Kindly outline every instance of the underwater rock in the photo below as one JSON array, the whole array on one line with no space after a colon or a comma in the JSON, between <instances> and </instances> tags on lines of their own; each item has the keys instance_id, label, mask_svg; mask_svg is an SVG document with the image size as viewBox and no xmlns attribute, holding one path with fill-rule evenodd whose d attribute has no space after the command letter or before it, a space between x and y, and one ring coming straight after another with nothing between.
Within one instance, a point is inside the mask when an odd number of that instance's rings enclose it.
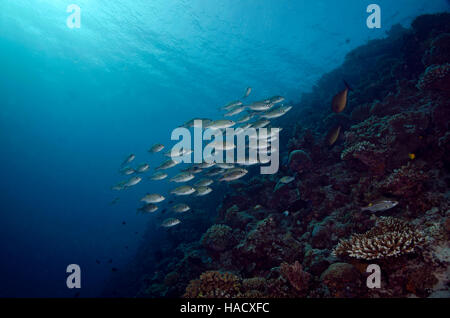
<instances>
[{"instance_id":1,"label":"underwater rock","mask_svg":"<svg viewBox=\"0 0 450 318\"><path fill-rule=\"evenodd\" d=\"M295 172L301 173L305 171L310 169L312 166L312 162L310 157L309 154L302 150L296 150L292 152L291 152L289 156L288 164L291 170Z\"/></svg>"},{"instance_id":2,"label":"underwater rock","mask_svg":"<svg viewBox=\"0 0 450 318\"><path fill-rule=\"evenodd\" d=\"M422 146L423 142L421 136L425 135L430 125L430 120L429 115L422 111L410 111L380 118L373 115L365 121L351 127L345 134L345 148L341 154L341 159L346 160L357 159L373 172L379 175L383 175L387 167L394 167L404 163L408 160L408 154L416 152Z\"/></svg>"},{"instance_id":3,"label":"underwater rock","mask_svg":"<svg viewBox=\"0 0 450 318\"><path fill-rule=\"evenodd\" d=\"M255 277L251 278L243 279L242 283L242 287L247 296L248 294L246 293L257 291L264 294L266 287L267 282L265 278L263 277Z\"/></svg>"},{"instance_id":4,"label":"underwater rock","mask_svg":"<svg viewBox=\"0 0 450 318\"><path fill-rule=\"evenodd\" d=\"M360 272L352 265L347 263L335 263L330 265L326 271L322 273L320 278L323 284L327 287L331 294L335 298L350 298L357 297L361 292L361 288L362 284Z\"/></svg>"},{"instance_id":5,"label":"underwater rock","mask_svg":"<svg viewBox=\"0 0 450 318\"><path fill-rule=\"evenodd\" d=\"M179 278L179 274L176 272L171 272L167 274L164 279L164 285L169 287L177 284Z\"/></svg>"},{"instance_id":6,"label":"underwater rock","mask_svg":"<svg viewBox=\"0 0 450 318\"><path fill-rule=\"evenodd\" d=\"M319 276L331 263L329 259L330 254L328 250L321 250L317 249L307 248L304 255L304 260L303 262L308 271L315 276Z\"/></svg>"},{"instance_id":7,"label":"underwater rock","mask_svg":"<svg viewBox=\"0 0 450 318\"><path fill-rule=\"evenodd\" d=\"M293 261L299 258L302 252L302 249L299 243L290 232L286 233L285 229L281 228L272 215L258 222L255 226L235 248L232 252L236 262L236 265L245 268L247 272L252 272L266 270L277 266L284 261ZM259 261L264 258L264 262Z\"/></svg>"},{"instance_id":8,"label":"underwater rock","mask_svg":"<svg viewBox=\"0 0 450 318\"><path fill-rule=\"evenodd\" d=\"M216 224L208 229L206 233L202 236L201 241L203 245L209 250L216 252L222 252L226 250L232 246L234 241L233 236L233 232L232 228L226 225Z\"/></svg>"},{"instance_id":9,"label":"underwater rock","mask_svg":"<svg viewBox=\"0 0 450 318\"><path fill-rule=\"evenodd\" d=\"M326 248L327 246L331 241L330 242L331 237L330 233L332 233L330 227L323 223L320 223L315 225L312 231L311 236L311 244L313 248L320 249Z\"/></svg>"},{"instance_id":10,"label":"underwater rock","mask_svg":"<svg viewBox=\"0 0 450 318\"><path fill-rule=\"evenodd\" d=\"M409 162L408 164L396 169L386 178L382 181L375 184L375 187L379 189L383 193L388 193L395 196L400 197L406 198L416 196L423 192L423 183L429 179L429 176L421 169Z\"/></svg>"},{"instance_id":11,"label":"underwater rock","mask_svg":"<svg viewBox=\"0 0 450 318\"><path fill-rule=\"evenodd\" d=\"M430 35L435 34L446 33L450 33L450 13L440 13L436 14L428 14L422 15L418 17L413 21L411 25L413 29L415 35L419 41L423 41L430 37Z\"/></svg>"},{"instance_id":12,"label":"underwater rock","mask_svg":"<svg viewBox=\"0 0 450 318\"><path fill-rule=\"evenodd\" d=\"M241 283L239 277L229 272L222 273L217 271L209 271L201 274L199 279L192 280L186 288L183 298L236 298L241 296Z\"/></svg>"},{"instance_id":13,"label":"underwater rock","mask_svg":"<svg viewBox=\"0 0 450 318\"><path fill-rule=\"evenodd\" d=\"M426 52L422 60L423 64L427 67L432 65L436 65L443 64L450 62L450 58L449 54L450 50L450 33L441 34L432 40L430 47Z\"/></svg>"},{"instance_id":14,"label":"underwater rock","mask_svg":"<svg viewBox=\"0 0 450 318\"><path fill-rule=\"evenodd\" d=\"M442 65L435 65L429 66L421 76L417 84L417 88L420 90L435 90L450 91L450 62Z\"/></svg>"},{"instance_id":15,"label":"underwater rock","mask_svg":"<svg viewBox=\"0 0 450 318\"><path fill-rule=\"evenodd\" d=\"M287 279L291 285L298 292L300 297L305 296L309 288L311 279L311 275L303 270L302 265L297 261L291 265L287 263L283 262L280 266L280 271L281 275Z\"/></svg>"}]
</instances>

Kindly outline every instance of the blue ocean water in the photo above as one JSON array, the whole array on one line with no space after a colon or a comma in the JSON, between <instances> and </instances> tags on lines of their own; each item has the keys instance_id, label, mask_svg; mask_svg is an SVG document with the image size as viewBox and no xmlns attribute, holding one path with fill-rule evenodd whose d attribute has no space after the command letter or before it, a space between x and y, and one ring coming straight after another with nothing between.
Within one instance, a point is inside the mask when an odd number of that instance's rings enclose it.
<instances>
[{"instance_id":1,"label":"blue ocean water","mask_svg":"<svg viewBox=\"0 0 450 318\"><path fill-rule=\"evenodd\" d=\"M135 214L137 201L145 192L168 190L150 183L122 194L117 205L109 205L116 195L109 188L120 180L117 170L128 153L136 153L138 162L149 162L153 168L160 162L146 153L151 144L168 141L173 128L194 117L219 117L218 107L242 96L246 87L252 86L255 99L278 94L297 102L301 94L311 89L320 76L341 64L347 52L371 39L383 37L393 24L400 23L406 27L418 14L438 12L448 9L448 2L419 0L377 1L382 9L382 29L366 28L366 8L372 1L347 0L344 5L334 1L244 0L110 1L102 0L2 0L0 4L0 171L0 198L2 219L0 223L0 296L62 297L75 294L66 288L66 265L74 263L82 267L82 296L98 296L111 273L109 259L117 268L131 260L150 219ZM68 29L66 7L73 2L81 7L81 28ZM153 244L160 244L156 237Z\"/></svg>"}]
</instances>

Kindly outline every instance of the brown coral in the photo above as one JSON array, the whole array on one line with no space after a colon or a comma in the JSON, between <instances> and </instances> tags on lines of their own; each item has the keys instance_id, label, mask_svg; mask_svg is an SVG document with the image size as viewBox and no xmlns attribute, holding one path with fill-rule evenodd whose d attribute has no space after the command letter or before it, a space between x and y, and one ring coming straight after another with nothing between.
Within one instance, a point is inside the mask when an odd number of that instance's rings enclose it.
<instances>
[{"instance_id":1,"label":"brown coral","mask_svg":"<svg viewBox=\"0 0 450 318\"><path fill-rule=\"evenodd\" d=\"M329 266L328 269L323 272L320 278L322 282L328 289L332 297L338 298L347 297L355 297L359 295L362 284L361 280L361 276L359 272L353 265L345 263L334 263Z\"/></svg>"},{"instance_id":2,"label":"brown coral","mask_svg":"<svg viewBox=\"0 0 450 318\"><path fill-rule=\"evenodd\" d=\"M417 88L421 90L433 89L449 91L450 89L450 64L447 63L442 65L433 65L428 67L422 75L418 81Z\"/></svg>"},{"instance_id":3,"label":"brown coral","mask_svg":"<svg viewBox=\"0 0 450 318\"><path fill-rule=\"evenodd\" d=\"M233 242L232 237L232 230L230 226L220 224L212 225L202 237L201 241L204 246L208 249L217 252L221 252L227 250Z\"/></svg>"},{"instance_id":4,"label":"brown coral","mask_svg":"<svg viewBox=\"0 0 450 318\"><path fill-rule=\"evenodd\" d=\"M311 278L311 275L303 270L302 266L297 260L293 265L283 262L280 266L280 271L283 277L287 279L294 288L303 295L308 291L309 286Z\"/></svg>"},{"instance_id":5,"label":"brown coral","mask_svg":"<svg viewBox=\"0 0 450 318\"><path fill-rule=\"evenodd\" d=\"M388 177L381 182L377 183L376 187L380 189L381 191L389 193L396 196L408 197L415 196L421 193L423 188L423 183L429 178L427 174L421 169L410 162L406 165L394 170Z\"/></svg>"},{"instance_id":6,"label":"brown coral","mask_svg":"<svg viewBox=\"0 0 450 318\"><path fill-rule=\"evenodd\" d=\"M200 279L192 280L187 287L184 296L186 298L233 298L241 296L241 283L239 277L229 272L222 273L217 271L209 271L200 275Z\"/></svg>"},{"instance_id":7,"label":"brown coral","mask_svg":"<svg viewBox=\"0 0 450 318\"><path fill-rule=\"evenodd\" d=\"M387 258L415 252L416 248L423 245L426 240L425 234L420 230L404 221L390 217L381 217L374 228L363 234L354 234L349 239L340 241L333 251L333 254L337 256L348 256L360 259L370 260Z\"/></svg>"}]
</instances>

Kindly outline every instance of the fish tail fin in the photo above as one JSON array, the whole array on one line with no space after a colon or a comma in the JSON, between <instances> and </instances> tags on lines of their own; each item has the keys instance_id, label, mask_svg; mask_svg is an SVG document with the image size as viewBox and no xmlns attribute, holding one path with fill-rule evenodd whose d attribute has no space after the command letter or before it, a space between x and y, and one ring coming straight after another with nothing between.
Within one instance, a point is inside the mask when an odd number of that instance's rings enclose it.
<instances>
[{"instance_id":1,"label":"fish tail fin","mask_svg":"<svg viewBox=\"0 0 450 318\"><path fill-rule=\"evenodd\" d=\"M346 87L349 91L353 91L353 89L348 83L346 80L343 80L344 83Z\"/></svg>"}]
</instances>

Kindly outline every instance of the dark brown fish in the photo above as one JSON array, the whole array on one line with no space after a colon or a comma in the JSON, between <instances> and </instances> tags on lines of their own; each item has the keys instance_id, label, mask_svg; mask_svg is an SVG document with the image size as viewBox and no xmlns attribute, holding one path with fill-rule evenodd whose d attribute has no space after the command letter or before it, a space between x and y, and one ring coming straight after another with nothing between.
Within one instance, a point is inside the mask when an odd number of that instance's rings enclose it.
<instances>
[{"instance_id":1,"label":"dark brown fish","mask_svg":"<svg viewBox=\"0 0 450 318\"><path fill-rule=\"evenodd\" d=\"M349 90L352 90L350 86L344 81L346 88L333 97L332 104L332 110L336 113L341 113L345 108L347 104L347 99Z\"/></svg>"},{"instance_id":2,"label":"dark brown fish","mask_svg":"<svg viewBox=\"0 0 450 318\"><path fill-rule=\"evenodd\" d=\"M337 127L332 128L329 132L326 138L328 145L332 146L337 140L340 134L341 130L341 126L337 126Z\"/></svg>"}]
</instances>

